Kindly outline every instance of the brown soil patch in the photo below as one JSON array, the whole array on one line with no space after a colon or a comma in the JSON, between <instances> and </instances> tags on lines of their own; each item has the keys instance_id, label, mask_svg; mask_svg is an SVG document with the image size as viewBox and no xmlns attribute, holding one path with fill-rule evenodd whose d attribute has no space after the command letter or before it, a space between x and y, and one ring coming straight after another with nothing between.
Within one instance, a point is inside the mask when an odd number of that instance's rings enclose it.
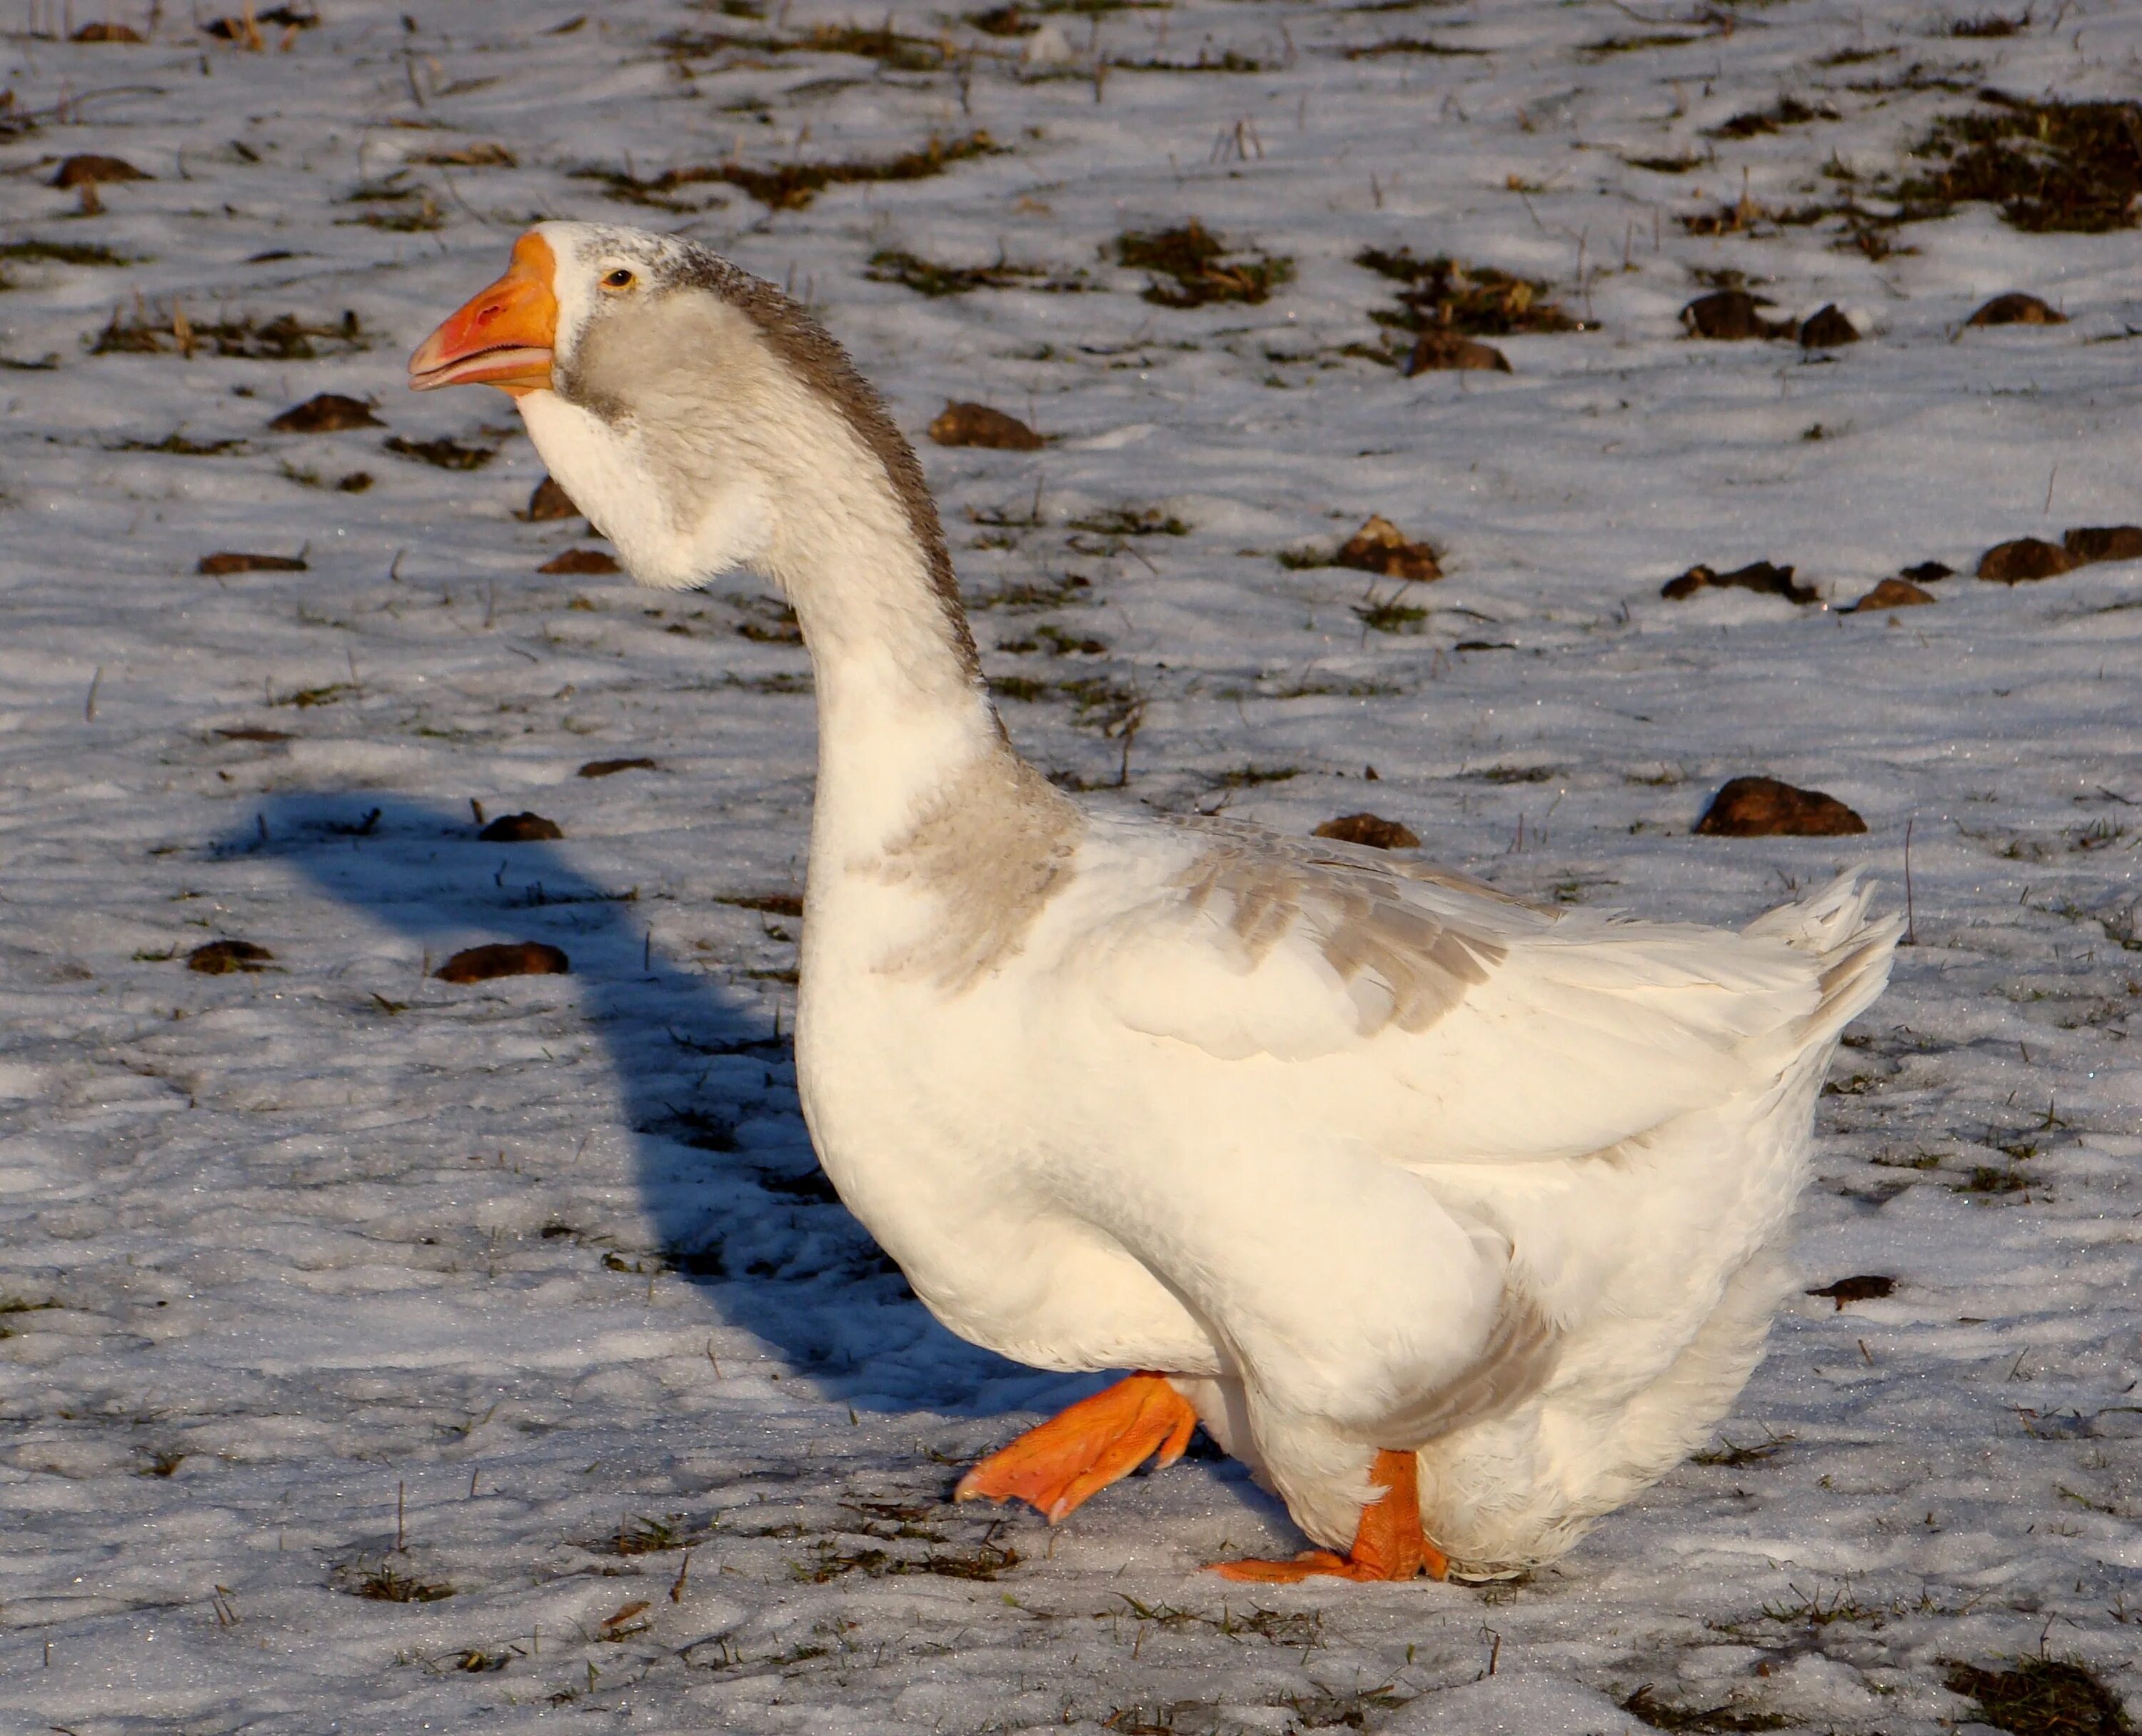
<instances>
[{"instance_id":1,"label":"brown soil patch","mask_svg":"<svg viewBox=\"0 0 2142 1736\"><path fill-rule=\"evenodd\" d=\"M131 27L121 23L98 22L83 25L74 32L70 40L78 43L142 43L146 39Z\"/></svg>"},{"instance_id":2,"label":"brown soil patch","mask_svg":"<svg viewBox=\"0 0 2142 1736\"><path fill-rule=\"evenodd\" d=\"M1761 594L1779 595L1799 605L1814 604L1821 599L1813 589L1794 583L1794 567L1759 560L1723 575L1700 563L1664 584L1660 594L1668 600L1681 600L1709 589L1744 589Z\"/></svg>"},{"instance_id":3,"label":"brown soil patch","mask_svg":"<svg viewBox=\"0 0 2142 1736\"><path fill-rule=\"evenodd\" d=\"M439 468L460 471L471 471L486 466L496 455L496 448L474 442L464 442L445 437L420 441L392 436L382 444L384 449L396 455Z\"/></svg>"},{"instance_id":4,"label":"brown soil patch","mask_svg":"<svg viewBox=\"0 0 2142 1736\"><path fill-rule=\"evenodd\" d=\"M1845 612L1870 612L1931 604L1937 600L1933 595L1918 585L1900 577L1891 577L1883 580Z\"/></svg>"},{"instance_id":5,"label":"brown soil patch","mask_svg":"<svg viewBox=\"0 0 2142 1736\"><path fill-rule=\"evenodd\" d=\"M2068 529L2063 535L2063 547L2078 565L2142 559L2142 525L2117 525Z\"/></svg>"},{"instance_id":6,"label":"brown soil patch","mask_svg":"<svg viewBox=\"0 0 2142 1736\"><path fill-rule=\"evenodd\" d=\"M258 972L274 959L274 954L267 948L240 940L221 940L205 944L189 952L186 961L189 970L208 974Z\"/></svg>"},{"instance_id":7,"label":"brown soil patch","mask_svg":"<svg viewBox=\"0 0 2142 1736\"><path fill-rule=\"evenodd\" d=\"M579 510L565 490L547 474L531 493L523 516L529 521L551 521L580 515Z\"/></svg>"},{"instance_id":8,"label":"brown soil patch","mask_svg":"<svg viewBox=\"0 0 2142 1736\"><path fill-rule=\"evenodd\" d=\"M88 153L70 155L61 163L49 185L56 188L70 189L89 184L108 184L154 179L124 160L115 156Z\"/></svg>"},{"instance_id":9,"label":"brown soil patch","mask_svg":"<svg viewBox=\"0 0 2142 1736\"><path fill-rule=\"evenodd\" d=\"M2040 101L1987 88L1978 93L1982 108L1938 118L1912 154L1937 164L1925 174L1907 178L1895 190L1908 219L1941 216L1957 203L1980 200L2000 205L2005 221L2025 231L2099 233L2135 226L2137 195L2142 195L2142 108L2132 102Z\"/></svg>"},{"instance_id":10,"label":"brown soil patch","mask_svg":"<svg viewBox=\"0 0 2142 1736\"><path fill-rule=\"evenodd\" d=\"M1503 353L1488 343L1444 331L1424 331L1418 338L1403 369L1409 378L1429 371L1476 371L1513 372Z\"/></svg>"},{"instance_id":11,"label":"brown soil patch","mask_svg":"<svg viewBox=\"0 0 2142 1736\"><path fill-rule=\"evenodd\" d=\"M2065 574L2083 563L2061 545L2035 538L2024 537L2001 543L1987 550L1977 565L1977 578L2009 584L2041 579Z\"/></svg>"},{"instance_id":12,"label":"brown soil patch","mask_svg":"<svg viewBox=\"0 0 2142 1736\"><path fill-rule=\"evenodd\" d=\"M1698 836L1738 836L1858 835L1868 830L1862 819L1843 803L1824 792L1801 789L1766 777L1737 777L1721 787L1694 830Z\"/></svg>"},{"instance_id":13,"label":"brown soil patch","mask_svg":"<svg viewBox=\"0 0 2142 1736\"><path fill-rule=\"evenodd\" d=\"M1789 320L1777 321L1766 318L1762 309L1770 304L1745 291L1729 289L1719 290L1696 298L1684 308L1680 317L1693 337L1723 341L1774 338L1790 335L1793 328Z\"/></svg>"},{"instance_id":14,"label":"brown soil patch","mask_svg":"<svg viewBox=\"0 0 2142 1736\"><path fill-rule=\"evenodd\" d=\"M555 821L529 811L496 818L486 825L477 836L481 841L512 843L561 840L564 833Z\"/></svg>"},{"instance_id":15,"label":"brown soil patch","mask_svg":"<svg viewBox=\"0 0 2142 1736\"><path fill-rule=\"evenodd\" d=\"M1394 250L1369 248L1355 256L1355 264L1399 284L1397 310L1372 309L1370 317L1379 325L1412 333L1436 328L1475 338L1579 330L1582 323L1551 299L1550 285L1486 266L1469 265L1442 254L1418 259L1405 247Z\"/></svg>"},{"instance_id":16,"label":"brown soil patch","mask_svg":"<svg viewBox=\"0 0 2142 1736\"><path fill-rule=\"evenodd\" d=\"M583 764L578 768L577 776L585 779L603 778L628 771L642 769L651 770L658 769L658 762L651 757L636 757L595 760Z\"/></svg>"},{"instance_id":17,"label":"brown soil patch","mask_svg":"<svg viewBox=\"0 0 2142 1736\"><path fill-rule=\"evenodd\" d=\"M1987 327L2013 324L2046 326L2066 324L2067 318L2036 295L2018 292L1997 295L1977 309L1966 322L1967 327Z\"/></svg>"},{"instance_id":18,"label":"brown soil patch","mask_svg":"<svg viewBox=\"0 0 2142 1736\"><path fill-rule=\"evenodd\" d=\"M195 569L200 575L216 576L252 571L308 571L308 564L303 558L251 552L221 551L201 556Z\"/></svg>"},{"instance_id":19,"label":"brown soil patch","mask_svg":"<svg viewBox=\"0 0 2142 1736\"><path fill-rule=\"evenodd\" d=\"M1895 1280L1888 1275L1860 1275L1843 1278L1828 1285L1805 1290L1804 1294L1833 1300L1837 1311L1841 1311L1848 1303L1884 1299L1894 1293Z\"/></svg>"},{"instance_id":20,"label":"brown soil patch","mask_svg":"<svg viewBox=\"0 0 2142 1736\"><path fill-rule=\"evenodd\" d=\"M928 426L929 436L937 444L947 446L972 446L1013 451L1039 451L1045 443L1042 436L1022 421L1005 412L975 402L949 402L945 408Z\"/></svg>"},{"instance_id":21,"label":"brown soil patch","mask_svg":"<svg viewBox=\"0 0 2142 1736\"><path fill-rule=\"evenodd\" d=\"M1983 1669L1959 1663L1950 1666L1944 1684L1951 1691L1977 1701L1983 1721L2020 1736L2130 1736L2133 1728L2117 1696L2082 1664L2042 1657L2025 1657L2011 1671Z\"/></svg>"},{"instance_id":22,"label":"brown soil patch","mask_svg":"<svg viewBox=\"0 0 2142 1736\"><path fill-rule=\"evenodd\" d=\"M1193 219L1178 228L1150 232L1124 232L1114 242L1114 253L1120 264L1153 273L1142 296L1150 303L1173 308L1192 308L1217 303L1260 304L1294 275L1292 259L1231 247Z\"/></svg>"},{"instance_id":23,"label":"brown soil patch","mask_svg":"<svg viewBox=\"0 0 2142 1736\"><path fill-rule=\"evenodd\" d=\"M1379 515L1372 515L1333 556L1332 565L1409 581L1432 582L1443 577L1435 551L1429 545L1409 540L1393 522Z\"/></svg>"},{"instance_id":24,"label":"brown soil patch","mask_svg":"<svg viewBox=\"0 0 2142 1736\"><path fill-rule=\"evenodd\" d=\"M619 563L613 555L600 550L575 548L564 551L537 568L540 574L570 575L614 575L621 570Z\"/></svg>"},{"instance_id":25,"label":"brown soil patch","mask_svg":"<svg viewBox=\"0 0 2142 1736\"><path fill-rule=\"evenodd\" d=\"M371 405L361 400L336 393L323 392L277 415L268 425L272 431L294 433L318 433L382 426Z\"/></svg>"},{"instance_id":26,"label":"brown soil patch","mask_svg":"<svg viewBox=\"0 0 2142 1736\"><path fill-rule=\"evenodd\" d=\"M1404 825L1366 811L1337 817L1318 825L1313 831L1315 836L1383 850L1419 847L1421 840Z\"/></svg>"},{"instance_id":27,"label":"brown soil patch","mask_svg":"<svg viewBox=\"0 0 2142 1736\"><path fill-rule=\"evenodd\" d=\"M454 984L466 984L516 975L570 974L569 957L558 947L536 941L486 944L457 952L434 973L436 979Z\"/></svg>"},{"instance_id":28,"label":"brown soil patch","mask_svg":"<svg viewBox=\"0 0 2142 1736\"><path fill-rule=\"evenodd\" d=\"M1834 348L1860 342L1861 334L1849 318L1833 303L1824 307L1801 324L1797 336L1803 348Z\"/></svg>"}]
</instances>

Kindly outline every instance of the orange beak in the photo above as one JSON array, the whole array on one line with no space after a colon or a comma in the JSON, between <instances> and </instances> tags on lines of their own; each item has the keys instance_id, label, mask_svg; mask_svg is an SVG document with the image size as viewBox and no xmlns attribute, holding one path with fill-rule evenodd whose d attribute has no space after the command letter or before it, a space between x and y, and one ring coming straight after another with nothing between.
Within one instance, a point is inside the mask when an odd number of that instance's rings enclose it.
<instances>
[{"instance_id":1,"label":"orange beak","mask_svg":"<svg viewBox=\"0 0 2142 1736\"><path fill-rule=\"evenodd\" d=\"M508 272L454 313L427 338L409 359L409 383L415 391L474 383L491 383L514 396L550 388L559 308L553 291L554 256L544 239L531 232L516 241Z\"/></svg>"}]
</instances>

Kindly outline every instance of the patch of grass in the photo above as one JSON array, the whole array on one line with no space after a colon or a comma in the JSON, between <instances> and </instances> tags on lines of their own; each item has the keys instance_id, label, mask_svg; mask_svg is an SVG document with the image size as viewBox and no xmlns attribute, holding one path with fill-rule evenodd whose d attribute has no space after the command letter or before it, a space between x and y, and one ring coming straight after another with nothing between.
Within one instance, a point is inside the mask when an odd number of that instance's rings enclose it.
<instances>
[{"instance_id":1,"label":"patch of grass","mask_svg":"<svg viewBox=\"0 0 2142 1736\"><path fill-rule=\"evenodd\" d=\"M2074 1661L2034 1657L2021 1659L2012 1670L1995 1670L1959 1663L1951 1664L1944 1681L1949 1690L1977 1701L1981 1720L2020 1736L2130 1736L2133 1728L2118 1699L2086 1666Z\"/></svg>"},{"instance_id":2,"label":"patch of grass","mask_svg":"<svg viewBox=\"0 0 2142 1736\"><path fill-rule=\"evenodd\" d=\"M1222 773L1217 779L1218 786L1230 789L1249 788L1290 781L1301 775L1301 768L1292 767L1262 767L1251 764Z\"/></svg>"},{"instance_id":3,"label":"patch of grass","mask_svg":"<svg viewBox=\"0 0 2142 1736\"><path fill-rule=\"evenodd\" d=\"M442 1600L456 1594L454 1586L444 1582L425 1581L402 1572L392 1563L383 1563L375 1568L367 1569L358 1566L344 1576L343 1589L367 1600L398 1603L427 1603Z\"/></svg>"},{"instance_id":4,"label":"patch of grass","mask_svg":"<svg viewBox=\"0 0 2142 1736\"><path fill-rule=\"evenodd\" d=\"M449 471L471 471L485 466L496 456L496 448L472 442L462 442L444 436L430 440L412 440L399 436L391 436L382 442L383 449L397 456Z\"/></svg>"},{"instance_id":5,"label":"patch of grass","mask_svg":"<svg viewBox=\"0 0 2142 1736\"><path fill-rule=\"evenodd\" d=\"M1116 537L1139 537L1152 535L1181 536L1188 535L1192 528L1187 522L1158 507L1123 507L1107 508L1068 522L1071 530L1093 535Z\"/></svg>"},{"instance_id":6,"label":"patch of grass","mask_svg":"<svg viewBox=\"0 0 2142 1736\"><path fill-rule=\"evenodd\" d=\"M1444 254L1418 258L1404 247L1393 250L1370 247L1355 255L1354 264L1400 284L1397 309L1371 309L1370 318L1382 327L1416 333L1432 328L1470 337L1495 337L1523 333L1562 332L1582 329L1582 323L1549 298L1549 285L1489 267L1469 266Z\"/></svg>"},{"instance_id":7,"label":"patch of grass","mask_svg":"<svg viewBox=\"0 0 2142 1736\"><path fill-rule=\"evenodd\" d=\"M1158 231L1123 231L1113 242L1114 256L1123 266L1152 273L1143 298L1157 305L1184 310L1216 303L1261 304L1294 276L1292 259L1231 247L1192 219L1177 227Z\"/></svg>"},{"instance_id":8,"label":"patch of grass","mask_svg":"<svg viewBox=\"0 0 2142 1736\"><path fill-rule=\"evenodd\" d=\"M1779 131L1784 128L1839 118L1834 111L1810 105L1787 94L1767 109L1747 111L1732 117L1717 126L1705 130L1706 136L1740 140Z\"/></svg>"},{"instance_id":9,"label":"patch of grass","mask_svg":"<svg viewBox=\"0 0 2142 1736\"><path fill-rule=\"evenodd\" d=\"M210 322L192 322L178 307L160 311L137 301L129 316L115 310L106 328L91 342L91 354L178 353L188 356L204 350L222 358L299 361L361 352L369 346L357 313L346 310L334 324L311 324L295 314L284 313L264 321L249 315Z\"/></svg>"},{"instance_id":10,"label":"patch of grass","mask_svg":"<svg viewBox=\"0 0 2142 1736\"><path fill-rule=\"evenodd\" d=\"M1671 156L1661 155L1628 158L1623 160L1628 166L1656 173L1677 175L1711 165L1716 160L1712 154L1687 153Z\"/></svg>"},{"instance_id":11,"label":"patch of grass","mask_svg":"<svg viewBox=\"0 0 2142 1736\"><path fill-rule=\"evenodd\" d=\"M1345 50L1345 57L1350 60L1379 58L1393 55L1419 55L1444 57L1483 56L1488 51L1478 48L1454 46L1420 37L1399 37Z\"/></svg>"},{"instance_id":12,"label":"patch of grass","mask_svg":"<svg viewBox=\"0 0 2142 1736\"><path fill-rule=\"evenodd\" d=\"M113 451L151 452L191 456L222 456L246 450L247 442L240 438L230 437L196 441L176 431L159 441L151 441L132 439L121 440L105 448Z\"/></svg>"},{"instance_id":13,"label":"patch of grass","mask_svg":"<svg viewBox=\"0 0 2142 1736\"><path fill-rule=\"evenodd\" d=\"M969 596L963 599L969 610L1004 609L1011 612L1050 609L1094 600L1080 594L1090 592L1090 581L1078 575L1068 573L1051 583L1012 584L991 592Z\"/></svg>"},{"instance_id":14,"label":"patch of grass","mask_svg":"<svg viewBox=\"0 0 2142 1736\"><path fill-rule=\"evenodd\" d=\"M1791 1433L1773 1434L1762 1443L1741 1447L1722 1438L1720 1446L1692 1454L1689 1462L1699 1465L1735 1468L1773 1458L1795 1438Z\"/></svg>"},{"instance_id":15,"label":"patch of grass","mask_svg":"<svg viewBox=\"0 0 2142 1736\"><path fill-rule=\"evenodd\" d=\"M759 169L733 162L718 165L707 178L726 181L772 210L800 210L810 205L819 192L830 186L906 181L934 177L955 163L1001 152L985 131L978 131L950 141L932 138L922 147L884 160L785 164Z\"/></svg>"},{"instance_id":16,"label":"patch of grass","mask_svg":"<svg viewBox=\"0 0 2142 1736\"><path fill-rule=\"evenodd\" d=\"M1950 21L1945 33L1953 38L1972 39L1988 39L2008 37L2025 33L2032 22L2032 9L2027 7L2020 15L2011 16L1990 12L1971 17L1961 17Z\"/></svg>"},{"instance_id":17,"label":"patch of grass","mask_svg":"<svg viewBox=\"0 0 2142 1736\"><path fill-rule=\"evenodd\" d=\"M1996 204L2009 225L2031 233L2102 233L2135 226L2137 198L2142 195L2142 106L2132 102L2041 101L1988 89L1979 92L1982 108L1938 117L1912 154L1937 165L1923 174L1907 177L1892 190L1909 220L1940 216L1961 202Z\"/></svg>"},{"instance_id":18,"label":"patch of grass","mask_svg":"<svg viewBox=\"0 0 2142 1736\"><path fill-rule=\"evenodd\" d=\"M1820 1628L1839 1623L1878 1621L1884 1612L1860 1604L1842 1586L1826 1599L1818 1591L1808 1594L1791 1586L1795 1601L1779 1600L1764 1604L1762 1613L1767 1620L1785 1625L1805 1625Z\"/></svg>"},{"instance_id":19,"label":"patch of grass","mask_svg":"<svg viewBox=\"0 0 2142 1736\"><path fill-rule=\"evenodd\" d=\"M57 242L34 239L0 244L0 259L22 262L46 262L84 267L111 268L126 267L141 262L97 244Z\"/></svg>"},{"instance_id":20,"label":"patch of grass","mask_svg":"<svg viewBox=\"0 0 2142 1736\"><path fill-rule=\"evenodd\" d=\"M818 1544L817 1559L809 1564L791 1563L792 1571L797 1579L820 1585L857 1572L868 1578L925 1575L988 1583L1020 1562L1017 1551L985 1541L970 1551L934 1551L920 1559L901 1558L879 1549L850 1549L829 1540Z\"/></svg>"},{"instance_id":21,"label":"patch of grass","mask_svg":"<svg viewBox=\"0 0 2142 1736\"><path fill-rule=\"evenodd\" d=\"M1651 1684L1644 1684L1620 1703L1622 1709L1650 1728L1674 1732L1730 1733L1770 1731L1790 1727L1796 1720L1771 1714L1735 1712L1728 1704L1700 1710L1661 1704L1654 1698Z\"/></svg>"},{"instance_id":22,"label":"patch of grass","mask_svg":"<svg viewBox=\"0 0 2142 1736\"><path fill-rule=\"evenodd\" d=\"M978 289L1031 289L1047 293L1078 293L1091 288L1081 273L1063 274L1043 265L1012 264L1001 256L990 265L967 267L942 264L901 249L887 249L872 254L864 274L873 281L896 283L932 298L965 293Z\"/></svg>"},{"instance_id":23,"label":"patch of grass","mask_svg":"<svg viewBox=\"0 0 2142 1736\"><path fill-rule=\"evenodd\" d=\"M1350 611L1369 630L1393 634L1414 634L1422 631L1429 613L1427 608L1399 601L1404 591L1394 591L1389 596L1379 597L1372 589L1363 602L1350 606Z\"/></svg>"},{"instance_id":24,"label":"patch of grass","mask_svg":"<svg viewBox=\"0 0 2142 1736\"><path fill-rule=\"evenodd\" d=\"M1229 49L1216 57L1202 47L1195 62L1174 61L1156 57L1142 61L1112 60L1108 63L1111 70L1188 73L1204 72L1260 73L1275 70L1270 64Z\"/></svg>"},{"instance_id":25,"label":"patch of grass","mask_svg":"<svg viewBox=\"0 0 2142 1736\"><path fill-rule=\"evenodd\" d=\"M1580 58L1601 61L1620 54L1683 46L1707 40L1709 33L1661 32L1630 34L1606 38L1582 46L1577 51Z\"/></svg>"}]
</instances>

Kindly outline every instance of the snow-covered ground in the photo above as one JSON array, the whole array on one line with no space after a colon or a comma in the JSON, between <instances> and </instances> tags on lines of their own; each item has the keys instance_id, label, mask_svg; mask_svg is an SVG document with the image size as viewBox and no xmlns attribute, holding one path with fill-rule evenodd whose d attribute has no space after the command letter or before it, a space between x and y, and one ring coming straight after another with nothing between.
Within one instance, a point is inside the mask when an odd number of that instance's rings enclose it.
<instances>
[{"instance_id":1,"label":"snow-covered ground","mask_svg":"<svg viewBox=\"0 0 2142 1736\"><path fill-rule=\"evenodd\" d=\"M1868 190L1977 89L2127 97L2142 61L2142 8L2116 0L2041 7L2018 34L1957 37L1934 4L1221 3L1025 17L1005 36L908 7L876 57L792 46L879 7L712 6L323 0L317 27L263 22L261 52L131 0L25 0L0 51L1 264L0 1030L0 1723L91 1733L575 1729L1564 1732L1770 1728L1912 1736L1970 1721L1950 1668L2066 1656L2142 1700L2142 1081L2125 1044L2142 979L2135 878L2142 566L2112 563L2014 589L1968 576L1991 543L2142 518L2135 233L2026 234L1983 205L1873 235L1763 216ZM540 471L501 398L402 391L403 355L545 214L682 228L811 299L917 435L949 397L990 401L1053 436L1039 454L923 446L1014 739L1102 801L1217 806L1293 831L1365 808L1410 825L1434 855L1527 894L1730 922L1853 861L1912 894L1916 943L1838 1060L1799 1250L1809 1285L1879 1275L1888 1298L1796 1307L1717 1444L1527 1582L1244 1591L1197 1571L1216 1555L1297 1546L1280 1510L1212 1458L1119 1485L1064 1525L945 1504L957 1466L1085 1388L994 1361L938 1329L815 1176L785 1042L813 754L807 662L751 584L679 597L534 570L587 530L516 518ZM1373 244L1538 278L1585 330L1499 338L1514 372L1403 375L1363 354L1396 285L1352 262ZM1107 245L1188 218L1295 267L1262 305L1156 306ZM1864 838L1694 837L1709 794L1744 772L1827 790L1866 816ZM1844 349L1686 339L1677 312L1730 270L1795 314L1838 303L1868 334ZM681 168L889 160L984 131L998 148L923 179L832 185L793 210ZM1855 615L1735 590L1662 601L1668 577L1786 561L1835 605L1926 560L1959 568L1931 608ZM1425 589L1277 558L1330 549L1373 510L1439 546L1449 577ZM428 974L459 947L525 939L563 946L573 972L454 988ZM1028 284L930 299L869 265L897 250L942 264L1044 267ZM283 435L267 419L321 390L373 399L382 428ZM2071 323L1962 331L1975 305L2009 289L2044 295ZM151 177L79 192L49 185L63 157L116 155ZM479 843L471 805L556 821L555 842ZM258 973L195 974L185 954L220 937L273 953ZM1814 113L1741 138L1710 131L1785 95ZM382 449L445 437L496 456L461 471ZM299 555L304 571L196 572L226 550ZM1704 236L1678 220L1745 201L1737 231ZM102 247L124 264L68 264L21 243ZM146 42L59 40L101 20Z\"/></svg>"}]
</instances>

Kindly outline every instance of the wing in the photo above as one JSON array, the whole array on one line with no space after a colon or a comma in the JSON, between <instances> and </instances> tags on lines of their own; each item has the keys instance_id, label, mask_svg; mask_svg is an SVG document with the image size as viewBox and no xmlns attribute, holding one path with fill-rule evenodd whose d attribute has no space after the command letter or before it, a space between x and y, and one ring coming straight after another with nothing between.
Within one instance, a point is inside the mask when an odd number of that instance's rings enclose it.
<instances>
[{"instance_id":1,"label":"wing","mask_svg":"<svg viewBox=\"0 0 2142 1736\"><path fill-rule=\"evenodd\" d=\"M1755 1083L1775 1066L1775 1045L1761 1039L1801 1024L1821 999L1820 964L1774 935L1626 922L1531 906L1471 880L1353 847L1281 838L1246 826L1212 825L1095 836L1098 846L1162 852L1145 863L1152 890L1097 925L1067 962L1125 1026L1226 1061L1287 1063L1320 1074L1364 1126L1392 1122L1417 1130L1388 1156L1399 1161L1565 1157L1597 1151Z\"/></svg>"}]
</instances>

